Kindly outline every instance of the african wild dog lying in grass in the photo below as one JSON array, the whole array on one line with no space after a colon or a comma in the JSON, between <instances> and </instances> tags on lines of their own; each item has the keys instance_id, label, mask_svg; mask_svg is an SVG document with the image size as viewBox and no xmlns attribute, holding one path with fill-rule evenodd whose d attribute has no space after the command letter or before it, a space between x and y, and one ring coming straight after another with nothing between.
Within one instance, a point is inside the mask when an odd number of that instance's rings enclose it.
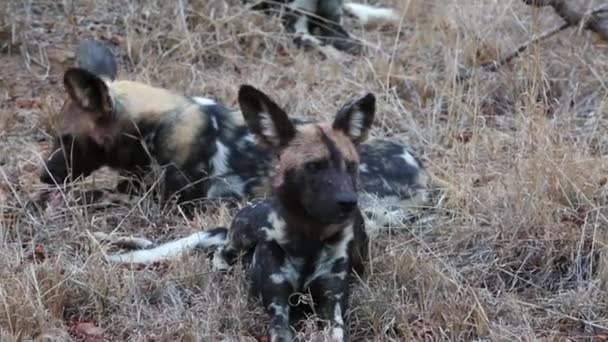
<instances>
[{"instance_id":1,"label":"african wild dog lying in grass","mask_svg":"<svg viewBox=\"0 0 608 342\"><path fill-rule=\"evenodd\" d=\"M59 136L41 175L41 181L51 184L63 184L79 177L85 177L105 165L137 180L133 183L128 179L118 184L118 191L127 192L151 171L152 165L158 164L164 168L164 199L177 196L179 203L208 198L248 198L265 196L269 188L269 166L273 158L267 149L257 144L244 122L240 111L231 110L211 99L196 97L190 98L165 89L127 80L116 80L116 64L110 49L95 41L82 41L78 53L79 67L65 71L64 81L68 96L60 114ZM383 140L375 140L361 146L361 187L368 198L387 200L395 207L407 208L417 204L426 197L426 174L420 162L406 146Z\"/></svg>"},{"instance_id":2,"label":"african wild dog lying in grass","mask_svg":"<svg viewBox=\"0 0 608 342\"><path fill-rule=\"evenodd\" d=\"M361 42L352 37L341 25L343 14L349 14L365 24L372 22L378 22L387 23L399 21L399 15L392 9L374 7L368 5L348 2L346 3L342 0L270 0L257 2L252 8L266 12L278 11L282 6L285 10L282 18L283 24L288 32L295 35L294 42L299 46L308 46L316 48L327 54L331 53L326 46L332 46L339 50L354 54L360 53L362 49ZM253 0L242 0L246 2L253 2Z\"/></svg>"},{"instance_id":3,"label":"african wild dog lying in grass","mask_svg":"<svg viewBox=\"0 0 608 342\"><path fill-rule=\"evenodd\" d=\"M249 275L252 294L261 297L264 307L271 317L269 331L270 341L291 341L289 297L294 294L310 291L318 315L331 323L331 336L334 341L345 340L344 317L349 300L349 281L351 271L363 273L368 243L362 215L358 206L359 168L358 145L366 139L375 115L375 96L370 94L344 106L336 115L333 123L310 123L296 126L291 123L286 113L262 92L244 84L239 91L239 102L249 127L258 138L273 149L278 156L272 179L272 196L243 208L233 219L230 229L217 228L154 248L108 256L109 262L126 263L150 263L177 256L195 248L216 249L214 256L214 268L225 270L235 257L242 253L252 258ZM152 244L140 239L131 242L146 246ZM129 241L122 237L121 243Z\"/></svg>"}]
</instances>

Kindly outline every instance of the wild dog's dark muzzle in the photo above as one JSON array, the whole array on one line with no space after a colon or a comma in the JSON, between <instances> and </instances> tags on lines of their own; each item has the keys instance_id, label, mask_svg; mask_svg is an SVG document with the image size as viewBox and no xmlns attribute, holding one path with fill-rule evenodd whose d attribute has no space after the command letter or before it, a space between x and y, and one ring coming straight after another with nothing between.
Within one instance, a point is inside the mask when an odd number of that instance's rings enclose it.
<instances>
[{"instance_id":1,"label":"wild dog's dark muzzle","mask_svg":"<svg viewBox=\"0 0 608 342\"><path fill-rule=\"evenodd\" d=\"M357 194L353 192L341 192L336 194L336 200L338 208L340 212L343 216L348 216L353 213L353 212L357 206L358 202Z\"/></svg>"}]
</instances>

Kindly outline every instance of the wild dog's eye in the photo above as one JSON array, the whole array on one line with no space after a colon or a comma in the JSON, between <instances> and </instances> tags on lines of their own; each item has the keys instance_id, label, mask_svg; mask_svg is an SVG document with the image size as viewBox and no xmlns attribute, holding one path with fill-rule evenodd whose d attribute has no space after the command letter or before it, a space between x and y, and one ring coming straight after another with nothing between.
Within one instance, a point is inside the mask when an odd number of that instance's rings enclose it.
<instances>
[{"instance_id":1,"label":"wild dog's eye","mask_svg":"<svg viewBox=\"0 0 608 342\"><path fill-rule=\"evenodd\" d=\"M323 169L328 165L327 161L323 160L319 160L315 161L307 162L305 165L306 170L310 172L317 172Z\"/></svg>"},{"instance_id":2,"label":"wild dog's eye","mask_svg":"<svg viewBox=\"0 0 608 342\"><path fill-rule=\"evenodd\" d=\"M353 173L357 172L358 168L358 164L356 162L350 161L346 161L346 169L348 173Z\"/></svg>"}]
</instances>

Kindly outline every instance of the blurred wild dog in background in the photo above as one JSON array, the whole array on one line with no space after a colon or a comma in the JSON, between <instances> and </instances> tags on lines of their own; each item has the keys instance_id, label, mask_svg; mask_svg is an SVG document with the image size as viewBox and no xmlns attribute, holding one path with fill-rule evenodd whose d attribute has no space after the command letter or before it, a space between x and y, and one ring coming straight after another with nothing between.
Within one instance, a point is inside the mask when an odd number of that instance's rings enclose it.
<instances>
[{"instance_id":1,"label":"blurred wild dog in background","mask_svg":"<svg viewBox=\"0 0 608 342\"><path fill-rule=\"evenodd\" d=\"M399 14L393 9L376 7L364 4L345 2L341 0L273 0L263 1L243 0L243 2L255 2L251 9L263 11L267 13L281 12L283 24L287 32L294 34L294 42L299 46L306 46L315 48L327 55L332 54L330 47L352 54L358 54L362 52L363 47L360 41L350 35L342 26L343 15L347 14L355 18L361 23L365 25L373 23L398 23L400 18Z\"/></svg>"},{"instance_id":2,"label":"blurred wild dog in background","mask_svg":"<svg viewBox=\"0 0 608 342\"><path fill-rule=\"evenodd\" d=\"M129 177L118 184L118 191L128 193L139 190L138 184L144 184L144 190L148 187L141 179L152 172L152 165L159 165L163 171L163 196L165 200L176 197L180 204L210 198L248 198L265 196L269 190L270 165L273 157L268 148L257 143L254 135L245 125L241 111L230 109L215 100L201 97L188 97L165 89L127 80L116 80L116 63L110 48L97 41L83 40L78 49L78 67L67 69L64 79L67 97L59 115L58 133L53 149L41 173L41 182L60 185L80 177L85 177L105 165ZM386 205L381 210L406 209L425 200L427 195L427 176L422 164L407 146L384 140L376 139L360 146L361 160L361 189L366 198L385 201ZM304 120L292 119L293 124L305 124ZM379 218L384 217L381 212L374 214ZM356 106L354 102L349 110L355 110Z\"/></svg>"}]
</instances>

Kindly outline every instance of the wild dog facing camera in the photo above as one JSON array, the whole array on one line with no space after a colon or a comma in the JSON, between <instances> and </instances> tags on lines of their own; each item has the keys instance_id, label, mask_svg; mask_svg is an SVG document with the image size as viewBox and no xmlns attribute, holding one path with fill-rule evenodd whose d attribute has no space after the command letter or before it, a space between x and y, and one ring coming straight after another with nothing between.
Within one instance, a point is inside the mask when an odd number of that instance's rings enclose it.
<instances>
[{"instance_id":1,"label":"wild dog facing camera","mask_svg":"<svg viewBox=\"0 0 608 342\"><path fill-rule=\"evenodd\" d=\"M358 172L359 158L357 147L360 143L366 140L375 115L375 97L371 93L345 105L339 110L332 123L293 125L286 113L265 94L248 85L243 85L239 92L239 103L247 124L262 143L272 148L278 157L273 177L273 189L279 200L289 212L298 213L304 218L323 223L339 223L352 216L358 202L359 176Z\"/></svg>"},{"instance_id":2,"label":"wild dog facing camera","mask_svg":"<svg viewBox=\"0 0 608 342\"><path fill-rule=\"evenodd\" d=\"M226 270L237 255L245 255L250 264L248 270L251 294L259 298L270 317L268 332L270 341L292 341L290 321L299 310L308 311L309 305L291 306L290 299L297 293L311 293L313 310L329 325L333 341L345 341L346 327L344 314L348 311L350 276L352 270L362 275L367 254L368 240L362 215L358 207L358 145L366 139L374 118L375 98L370 94L345 105L338 112L332 122L293 124L286 113L267 96L251 86L245 85L239 89L239 103L247 125L253 134L276 154L272 177L273 195L243 207L233 218L229 229L222 228L207 230L153 248L108 256L109 262L128 263L138 262L147 263L175 258L185 252L197 249L214 249L213 265L216 270Z\"/></svg>"}]
</instances>

